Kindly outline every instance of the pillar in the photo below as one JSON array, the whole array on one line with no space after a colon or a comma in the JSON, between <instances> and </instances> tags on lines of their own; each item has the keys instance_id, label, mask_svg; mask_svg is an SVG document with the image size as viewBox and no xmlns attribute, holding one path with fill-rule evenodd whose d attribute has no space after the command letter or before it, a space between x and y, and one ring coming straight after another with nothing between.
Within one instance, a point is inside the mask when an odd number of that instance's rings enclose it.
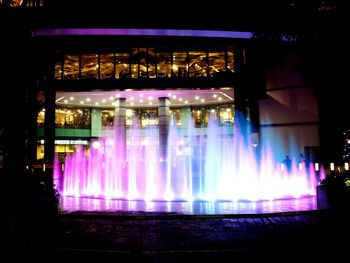
<instances>
[{"instance_id":1,"label":"pillar","mask_svg":"<svg viewBox=\"0 0 350 263\"><path fill-rule=\"evenodd\" d=\"M237 46L234 50L234 63L235 73L238 77L237 78L238 80L235 86L234 93L234 97L235 111L238 111L243 114L244 117L247 117L246 100L246 96L245 92L246 92L244 83L245 81L245 73L246 75L245 68L245 56L244 51L241 47Z\"/></svg>"},{"instance_id":2,"label":"pillar","mask_svg":"<svg viewBox=\"0 0 350 263\"><path fill-rule=\"evenodd\" d=\"M170 101L168 97L161 97L157 100L159 100L158 112L159 122L159 150L160 158L164 160L168 159L167 158L167 142L169 130L170 116L169 109L170 105Z\"/></svg>"},{"instance_id":3,"label":"pillar","mask_svg":"<svg viewBox=\"0 0 350 263\"><path fill-rule=\"evenodd\" d=\"M44 157L45 163L52 164L53 164L54 160L54 156L55 146L54 142L55 140L55 99L56 93L54 89L48 85L45 88L45 107L44 138L45 142L44 147Z\"/></svg>"},{"instance_id":4,"label":"pillar","mask_svg":"<svg viewBox=\"0 0 350 263\"><path fill-rule=\"evenodd\" d=\"M125 148L126 146L126 99L124 98L117 98L115 101L115 113L114 120L115 132L117 137Z\"/></svg>"}]
</instances>

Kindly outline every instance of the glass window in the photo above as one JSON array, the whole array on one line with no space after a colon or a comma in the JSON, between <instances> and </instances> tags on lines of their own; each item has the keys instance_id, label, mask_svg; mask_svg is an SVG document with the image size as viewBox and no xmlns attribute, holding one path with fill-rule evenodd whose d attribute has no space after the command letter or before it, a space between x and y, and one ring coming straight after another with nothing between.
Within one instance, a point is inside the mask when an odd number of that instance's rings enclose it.
<instances>
[{"instance_id":1,"label":"glass window","mask_svg":"<svg viewBox=\"0 0 350 263\"><path fill-rule=\"evenodd\" d=\"M171 52L161 52L157 53L157 77L160 78L166 77L170 78L171 76L171 56L172 56Z\"/></svg>"},{"instance_id":2,"label":"glass window","mask_svg":"<svg viewBox=\"0 0 350 263\"><path fill-rule=\"evenodd\" d=\"M106 128L110 128L114 126L114 110L112 109L106 109L101 111L102 115L102 127Z\"/></svg>"},{"instance_id":3,"label":"glass window","mask_svg":"<svg viewBox=\"0 0 350 263\"><path fill-rule=\"evenodd\" d=\"M91 123L90 118L91 114L90 113L90 109L86 108L82 108L84 109L72 109L72 113L74 114L74 126L75 128L86 129L91 127Z\"/></svg>"},{"instance_id":4,"label":"glass window","mask_svg":"<svg viewBox=\"0 0 350 263\"><path fill-rule=\"evenodd\" d=\"M56 109L55 114L55 119L56 127L59 128L64 128L65 126L65 109L64 109L58 108L60 109Z\"/></svg>"},{"instance_id":5,"label":"glass window","mask_svg":"<svg viewBox=\"0 0 350 263\"><path fill-rule=\"evenodd\" d=\"M233 47L229 47L227 53L227 70L230 72L234 72L234 54Z\"/></svg>"},{"instance_id":6,"label":"glass window","mask_svg":"<svg viewBox=\"0 0 350 263\"><path fill-rule=\"evenodd\" d=\"M138 48L132 48L131 51L130 64L131 62L131 77L134 78L138 78L139 74L138 75L139 63L139 52Z\"/></svg>"},{"instance_id":7,"label":"glass window","mask_svg":"<svg viewBox=\"0 0 350 263\"><path fill-rule=\"evenodd\" d=\"M188 65L187 60L188 62L187 53L187 52L183 51L185 52L174 52L173 55L173 64L172 68L174 76L179 77L186 77L187 75L188 69Z\"/></svg>"},{"instance_id":8,"label":"glass window","mask_svg":"<svg viewBox=\"0 0 350 263\"><path fill-rule=\"evenodd\" d=\"M197 107L193 107L192 110L192 114L194 121L195 127L207 127L209 119L210 112L210 108L208 107L200 107L202 108Z\"/></svg>"},{"instance_id":9,"label":"glass window","mask_svg":"<svg viewBox=\"0 0 350 263\"><path fill-rule=\"evenodd\" d=\"M56 63L55 61L54 74L54 78L60 80L62 79L62 62L61 58L57 58Z\"/></svg>"},{"instance_id":10,"label":"glass window","mask_svg":"<svg viewBox=\"0 0 350 263\"><path fill-rule=\"evenodd\" d=\"M158 110L156 109L142 109L141 112L141 126L144 127L154 125L158 125Z\"/></svg>"},{"instance_id":11,"label":"glass window","mask_svg":"<svg viewBox=\"0 0 350 263\"><path fill-rule=\"evenodd\" d=\"M137 54L138 59L139 63L139 77L144 78L148 76L147 68L148 64L147 66L148 57L147 50L146 48L140 48Z\"/></svg>"},{"instance_id":12,"label":"glass window","mask_svg":"<svg viewBox=\"0 0 350 263\"><path fill-rule=\"evenodd\" d=\"M225 52L210 52L208 53L209 59L209 76L214 76L221 73L225 71Z\"/></svg>"},{"instance_id":13,"label":"glass window","mask_svg":"<svg viewBox=\"0 0 350 263\"><path fill-rule=\"evenodd\" d=\"M198 109L193 109L193 111L192 112L195 125L195 127L201 127L202 121L202 111Z\"/></svg>"},{"instance_id":14,"label":"glass window","mask_svg":"<svg viewBox=\"0 0 350 263\"><path fill-rule=\"evenodd\" d=\"M74 153L76 150L77 146L75 145L56 145L55 148L55 153L59 155L59 160L65 159L61 157L63 156L61 155L65 156L68 153Z\"/></svg>"},{"instance_id":15,"label":"glass window","mask_svg":"<svg viewBox=\"0 0 350 263\"><path fill-rule=\"evenodd\" d=\"M219 125L222 126L232 126L234 121L234 106L229 104L227 105L221 105L219 109Z\"/></svg>"},{"instance_id":16,"label":"glass window","mask_svg":"<svg viewBox=\"0 0 350 263\"><path fill-rule=\"evenodd\" d=\"M192 77L206 77L207 75L207 53L202 51L190 51L189 54L189 62L188 66L189 70L189 76Z\"/></svg>"},{"instance_id":17,"label":"glass window","mask_svg":"<svg viewBox=\"0 0 350 263\"><path fill-rule=\"evenodd\" d=\"M65 127L68 128L73 128L74 126L74 113L73 109L64 109L65 117Z\"/></svg>"},{"instance_id":18,"label":"glass window","mask_svg":"<svg viewBox=\"0 0 350 263\"><path fill-rule=\"evenodd\" d=\"M45 109L43 108L38 112L37 119L37 127L44 127L45 117Z\"/></svg>"},{"instance_id":19,"label":"glass window","mask_svg":"<svg viewBox=\"0 0 350 263\"><path fill-rule=\"evenodd\" d=\"M181 124L181 110L179 109L173 109L174 119L176 126L181 126L182 122Z\"/></svg>"},{"instance_id":20,"label":"glass window","mask_svg":"<svg viewBox=\"0 0 350 263\"><path fill-rule=\"evenodd\" d=\"M115 76L117 79L122 78L126 78L130 77L129 58L129 53L116 53L115 56L115 68L116 66Z\"/></svg>"},{"instance_id":21,"label":"glass window","mask_svg":"<svg viewBox=\"0 0 350 263\"><path fill-rule=\"evenodd\" d=\"M99 70L98 63L98 54L85 54L81 56L81 78L84 79L97 79L98 77L98 68Z\"/></svg>"},{"instance_id":22,"label":"glass window","mask_svg":"<svg viewBox=\"0 0 350 263\"><path fill-rule=\"evenodd\" d=\"M64 58L64 79L79 79L79 55L65 55Z\"/></svg>"},{"instance_id":23,"label":"glass window","mask_svg":"<svg viewBox=\"0 0 350 263\"><path fill-rule=\"evenodd\" d=\"M155 48L149 48L147 49L148 53L147 59L148 67L148 74L149 78L155 78L156 76L156 59Z\"/></svg>"},{"instance_id":24,"label":"glass window","mask_svg":"<svg viewBox=\"0 0 350 263\"><path fill-rule=\"evenodd\" d=\"M189 54L189 77L206 77L207 75L207 59L206 52L200 51L190 51Z\"/></svg>"},{"instance_id":25,"label":"glass window","mask_svg":"<svg viewBox=\"0 0 350 263\"><path fill-rule=\"evenodd\" d=\"M136 111L137 110L131 109L126 109L126 124L127 126L136 125L140 126L140 118L141 114Z\"/></svg>"},{"instance_id":26,"label":"glass window","mask_svg":"<svg viewBox=\"0 0 350 263\"><path fill-rule=\"evenodd\" d=\"M37 150L36 159L39 160L43 159L44 157L44 145L37 145Z\"/></svg>"},{"instance_id":27,"label":"glass window","mask_svg":"<svg viewBox=\"0 0 350 263\"><path fill-rule=\"evenodd\" d=\"M18 6L35 7L43 6L44 2L44 0L26 0L28 1L20 0L13 0L8 2L15 3L19 4L15 6Z\"/></svg>"},{"instance_id":28,"label":"glass window","mask_svg":"<svg viewBox=\"0 0 350 263\"><path fill-rule=\"evenodd\" d=\"M57 108L55 114L56 112L56 118L55 122L57 128L74 128L87 129L91 127L91 122L90 120L91 116L90 109L88 108Z\"/></svg>"},{"instance_id":29,"label":"glass window","mask_svg":"<svg viewBox=\"0 0 350 263\"><path fill-rule=\"evenodd\" d=\"M113 78L114 74L114 54L112 53L104 54L104 53L100 55L100 79L109 79Z\"/></svg>"}]
</instances>

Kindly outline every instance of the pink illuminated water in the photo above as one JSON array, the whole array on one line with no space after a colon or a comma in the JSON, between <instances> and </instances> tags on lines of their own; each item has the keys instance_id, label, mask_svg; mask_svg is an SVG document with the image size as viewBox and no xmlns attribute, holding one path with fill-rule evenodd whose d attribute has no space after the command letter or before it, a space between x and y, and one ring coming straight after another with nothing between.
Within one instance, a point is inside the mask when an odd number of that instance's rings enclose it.
<instances>
[{"instance_id":1,"label":"pink illuminated water","mask_svg":"<svg viewBox=\"0 0 350 263\"><path fill-rule=\"evenodd\" d=\"M80 197L84 196L133 200L184 200L188 201L201 200L268 200L289 197L299 197L307 195L315 195L316 181L316 172L312 165L306 168L304 164L294 164L290 173L273 157L269 147L261 147L259 155L247 132L245 121L236 113L234 127L219 126L215 118L211 117L207 128L195 128L191 121L185 128L178 128L173 124L169 128L167 156L161 156L159 148L159 132L157 127L142 128L136 125L129 128L126 137L116 130L114 136L100 138L92 143L89 152L79 147L75 153L66 159L63 173L60 177L61 195Z\"/></svg>"}]
</instances>

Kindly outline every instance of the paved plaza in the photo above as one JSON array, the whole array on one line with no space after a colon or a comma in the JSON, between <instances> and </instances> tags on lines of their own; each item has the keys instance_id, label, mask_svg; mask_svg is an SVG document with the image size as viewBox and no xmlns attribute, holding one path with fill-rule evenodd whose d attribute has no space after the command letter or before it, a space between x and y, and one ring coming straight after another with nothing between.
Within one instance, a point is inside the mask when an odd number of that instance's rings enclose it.
<instances>
[{"instance_id":1,"label":"paved plaza","mask_svg":"<svg viewBox=\"0 0 350 263\"><path fill-rule=\"evenodd\" d=\"M73 261L84 262L124 262L134 260L138 262L195 262L207 260L213 261L252 262L260 261L279 262L348 262L347 258L349 230L347 226L349 218L345 213L334 213L328 210L316 210L313 197L303 199L278 201L276 206L270 205L276 209L258 213L243 213L251 210L243 207L245 203L225 205L221 204L203 205L211 208L205 212L202 208L202 213L194 213L200 205L171 204L173 209L169 209L167 202L148 204L137 203L133 209L117 210L117 207L110 207L104 211L100 210L62 210L58 217L26 215L9 216L2 219L2 237L6 237L3 254L8 262L51 262ZM256 212L265 205L258 203ZM217 208L224 205L220 213L212 207ZM276 211L282 207L284 201L285 211ZM229 213L228 207L236 208ZM160 208L168 207L167 212ZM118 203L127 205L127 201ZM139 210L148 206L148 210ZM185 210L190 206L193 210ZM243 210L237 210L239 206Z\"/></svg>"}]
</instances>

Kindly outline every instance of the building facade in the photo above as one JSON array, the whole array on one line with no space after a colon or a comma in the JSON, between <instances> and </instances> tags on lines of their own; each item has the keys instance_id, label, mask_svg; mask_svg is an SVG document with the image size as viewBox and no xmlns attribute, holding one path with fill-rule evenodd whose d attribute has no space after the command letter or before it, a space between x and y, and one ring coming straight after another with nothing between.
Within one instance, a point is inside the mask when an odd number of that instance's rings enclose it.
<instances>
[{"instance_id":1,"label":"building facade","mask_svg":"<svg viewBox=\"0 0 350 263\"><path fill-rule=\"evenodd\" d=\"M13 42L20 38L25 38L26 61L30 62L30 68L21 69L22 74L16 83L23 97L21 104L25 113L25 124L13 124L8 119L4 123L16 130L13 136L20 138L15 148L21 150L21 161L16 160L15 152L7 156L9 145L3 147L3 163L10 167L19 161L21 169L27 169L32 166L51 168L56 157L61 163L81 145L88 151L97 138L109 136L118 124L125 132L127 146L133 143L128 139L135 126L141 127L141 137L154 127L158 127L156 134L160 147L167 147L168 125L173 125L179 130L188 130L191 125L196 132L206 134L211 115L215 119L223 134L234 134L235 114L242 113L250 127L245 132L252 138L252 142L257 149L270 142L272 153L278 161L289 155L296 159L300 152L313 160L318 160L319 147L317 102L315 97L299 76L292 70L296 62L289 43L279 43L289 55L279 64L268 68L254 56L259 52L264 52L264 48L259 48L260 42L253 39L253 33L220 26L208 29L193 23L184 28L168 22L167 26L155 26L156 18L145 25L140 19L127 25L125 20L99 21L84 18L77 22L70 15L67 20L50 18L44 9L33 9L17 16L21 21L21 37L16 37ZM8 108L14 100L16 91L9 91L11 99L4 108ZM22 27L27 18L30 22L28 27ZM26 126L24 132L17 131L22 125ZM24 62L22 55L17 56Z\"/></svg>"}]
</instances>

